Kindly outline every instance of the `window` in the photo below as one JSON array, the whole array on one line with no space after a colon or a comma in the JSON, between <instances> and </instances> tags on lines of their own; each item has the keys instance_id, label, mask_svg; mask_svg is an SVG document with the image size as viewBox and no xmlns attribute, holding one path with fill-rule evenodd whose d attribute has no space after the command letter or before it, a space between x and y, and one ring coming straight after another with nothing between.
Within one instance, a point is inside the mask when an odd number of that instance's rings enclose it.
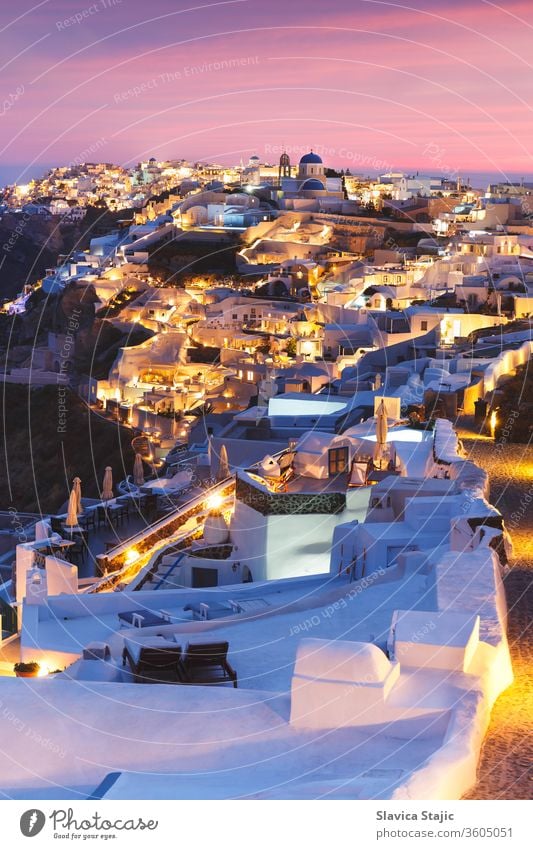
<instances>
[{"instance_id":1,"label":"window","mask_svg":"<svg viewBox=\"0 0 533 849\"><path fill-rule=\"evenodd\" d=\"M328 455L329 471L329 475L332 476L345 473L348 471L348 446L344 447L329 449Z\"/></svg>"},{"instance_id":2,"label":"window","mask_svg":"<svg viewBox=\"0 0 533 849\"><path fill-rule=\"evenodd\" d=\"M233 315L232 313L232 318L233 320L237 320L238 318L238 314L234 313Z\"/></svg>"},{"instance_id":3,"label":"window","mask_svg":"<svg viewBox=\"0 0 533 849\"><path fill-rule=\"evenodd\" d=\"M248 369L246 377L248 381L253 382L254 378L254 374L253 371L249 370Z\"/></svg>"},{"instance_id":4,"label":"window","mask_svg":"<svg viewBox=\"0 0 533 849\"><path fill-rule=\"evenodd\" d=\"M402 276L401 275L397 275L396 280L398 284L401 284L402 280Z\"/></svg>"},{"instance_id":5,"label":"window","mask_svg":"<svg viewBox=\"0 0 533 849\"><path fill-rule=\"evenodd\" d=\"M388 275L384 275L383 278L383 283L388 283Z\"/></svg>"},{"instance_id":6,"label":"window","mask_svg":"<svg viewBox=\"0 0 533 849\"><path fill-rule=\"evenodd\" d=\"M428 329L428 321L426 320L422 320L421 323L421 331L427 331Z\"/></svg>"},{"instance_id":7,"label":"window","mask_svg":"<svg viewBox=\"0 0 533 849\"><path fill-rule=\"evenodd\" d=\"M386 551L386 564L387 568L396 563L400 555L419 550L418 546L410 544L406 544L402 546L387 546Z\"/></svg>"}]
</instances>

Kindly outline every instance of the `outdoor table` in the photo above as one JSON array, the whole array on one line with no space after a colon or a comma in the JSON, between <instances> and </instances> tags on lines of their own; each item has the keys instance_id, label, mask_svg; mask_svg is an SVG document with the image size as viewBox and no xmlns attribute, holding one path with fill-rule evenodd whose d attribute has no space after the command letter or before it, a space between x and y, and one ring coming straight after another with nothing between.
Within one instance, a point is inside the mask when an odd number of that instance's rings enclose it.
<instances>
[{"instance_id":1,"label":"outdoor table","mask_svg":"<svg viewBox=\"0 0 533 849\"><path fill-rule=\"evenodd\" d=\"M82 526L78 525L74 526L67 526L65 522L63 522L63 528L65 532L71 535L74 534L84 534L85 530Z\"/></svg>"},{"instance_id":2,"label":"outdoor table","mask_svg":"<svg viewBox=\"0 0 533 849\"><path fill-rule=\"evenodd\" d=\"M65 553L67 556L69 552L69 549L76 545L75 541L71 540L63 540L60 542L54 542L49 545L53 553L57 552L61 554Z\"/></svg>"}]
</instances>

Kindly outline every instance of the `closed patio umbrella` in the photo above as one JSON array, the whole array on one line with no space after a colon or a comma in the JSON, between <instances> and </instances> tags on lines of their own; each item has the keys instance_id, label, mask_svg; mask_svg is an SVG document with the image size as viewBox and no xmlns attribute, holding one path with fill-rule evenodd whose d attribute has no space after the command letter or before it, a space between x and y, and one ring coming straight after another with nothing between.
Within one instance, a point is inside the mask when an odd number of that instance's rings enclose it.
<instances>
[{"instance_id":1,"label":"closed patio umbrella","mask_svg":"<svg viewBox=\"0 0 533 849\"><path fill-rule=\"evenodd\" d=\"M386 410L383 399L382 400L377 413L376 434L377 442L384 446L387 442L388 430L388 424Z\"/></svg>"},{"instance_id":2,"label":"closed patio umbrella","mask_svg":"<svg viewBox=\"0 0 533 849\"><path fill-rule=\"evenodd\" d=\"M222 481L229 477L230 473L228 460L227 449L223 443L220 450L219 460L219 464L217 476L217 481Z\"/></svg>"},{"instance_id":3,"label":"closed patio umbrella","mask_svg":"<svg viewBox=\"0 0 533 849\"><path fill-rule=\"evenodd\" d=\"M109 465L105 470L103 481L102 500L107 501L114 498L113 489L112 469Z\"/></svg>"},{"instance_id":4,"label":"closed patio umbrella","mask_svg":"<svg viewBox=\"0 0 533 849\"><path fill-rule=\"evenodd\" d=\"M81 489L81 480L78 476L73 479L73 489L75 490L77 498L77 511L79 515L82 512Z\"/></svg>"},{"instance_id":5,"label":"closed patio umbrella","mask_svg":"<svg viewBox=\"0 0 533 849\"><path fill-rule=\"evenodd\" d=\"M133 470L133 481L136 486L140 487L144 485L145 481L144 476L144 472L141 454L137 453L136 452L134 465Z\"/></svg>"},{"instance_id":6,"label":"closed patio umbrella","mask_svg":"<svg viewBox=\"0 0 533 849\"><path fill-rule=\"evenodd\" d=\"M381 463L383 452L387 442L388 428L388 424L386 410L384 400L382 400L377 412L376 431L376 448L374 452L374 460L379 462L381 468Z\"/></svg>"},{"instance_id":7,"label":"closed patio umbrella","mask_svg":"<svg viewBox=\"0 0 533 849\"><path fill-rule=\"evenodd\" d=\"M67 516L65 523L65 526L70 528L78 526L78 499L77 495L76 490L73 485L69 498Z\"/></svg>"}]
</instances>

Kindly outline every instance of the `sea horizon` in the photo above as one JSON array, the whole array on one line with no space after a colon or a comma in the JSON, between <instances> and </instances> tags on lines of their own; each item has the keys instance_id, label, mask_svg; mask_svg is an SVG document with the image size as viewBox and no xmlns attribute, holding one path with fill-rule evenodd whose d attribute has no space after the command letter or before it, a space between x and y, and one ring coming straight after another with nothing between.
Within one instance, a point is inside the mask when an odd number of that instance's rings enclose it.
<instances>
[{"instance_id":1,"label":"sea horizon","mask_svg":"<svg viewBox=\"0 0 533 849\"><path fill-rule=\"evenodd\" d=\"M26 167L22 164L0 164L0 189L15 183L27 183L34 179L42 178L48 170L67 164L59 161L55 163L40 164L36 163ZM486 188L489 183L504 182L533 182L533 174L524 174L520 172L492 171L470 171L466 169L457 169L456 174L460 175L463 185L470 181L470 185L475 188ZM416 166L403 166L394 167L394 171L409 174L417 174L422 177L450 177L449 172L416 169ZM373 169L364 170L353 167L349 169L352 174L361 174L366 177L376 177L387 172ZM334 163L324 162L327 167L336 167ZM125 163L122 167L131 168L131 164ZM119 164L111 160L104 160ZM94 162L101 161L95 158ZM181 157L176 155L176 159Z\"/></svg>"}]
</instances>

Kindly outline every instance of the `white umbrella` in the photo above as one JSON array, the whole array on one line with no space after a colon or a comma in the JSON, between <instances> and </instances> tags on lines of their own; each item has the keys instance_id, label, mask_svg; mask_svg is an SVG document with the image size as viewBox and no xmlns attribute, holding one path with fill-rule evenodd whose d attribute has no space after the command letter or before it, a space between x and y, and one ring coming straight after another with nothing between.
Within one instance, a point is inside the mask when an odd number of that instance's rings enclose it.
<instances>
[{"instance_id":1,"label":"white umbrella","mask_svg":"<svg viewBox=\"0 0 533 849\"><path fill-rule=\"evenodd\" d=\"M133 481L136 486L140 487L144 485L145 481L144 476L144 472L141 454L136 452L134 465L133 470Z\"/></svg>"},{"instance_id":2,"label":"white umbrella","mask_svg":"<svg viewBox=\"0 0 533 849\"><path fill-rule=\"evenodd\" d=\"M223 443L220 450L219 460L219 464L217 476L217 481L222 481L229 477L230 473L228 460L227 449Z\"/></svg>"},{"instance_id":3,"label":"white umbrella","mask_svg":"<svg viewBox=\"0 0 533 849\"><path fill-rule=\"evenodd\" d=\"M109 465L105 470L103 481L102 500L107 501L114 498L113 489L112 469Z\"/></svg>"},{"instance_id":4,"label":"white umbrella","mask_svg":"<svg viewBox=\"0 0 533 849\"><path fill-rule=\"evenodd\" d=\"M76 489L73 487L70 493L68 505L67 517L65 522L65 526L70 528L78 526L78 499Z\"/></svg>"},{"instance_id":5,"label":"white umbrella","mask_svg":"<svg viewBox=\"0 0 533 849\"><path fill-rule=\"evenodd\" d=\"M83 509L82 507L81 484L81 480L78 476L73 479L73 488L76 493L77 499L77 511L79 515Z\"/></svg>"}]
</instances>

